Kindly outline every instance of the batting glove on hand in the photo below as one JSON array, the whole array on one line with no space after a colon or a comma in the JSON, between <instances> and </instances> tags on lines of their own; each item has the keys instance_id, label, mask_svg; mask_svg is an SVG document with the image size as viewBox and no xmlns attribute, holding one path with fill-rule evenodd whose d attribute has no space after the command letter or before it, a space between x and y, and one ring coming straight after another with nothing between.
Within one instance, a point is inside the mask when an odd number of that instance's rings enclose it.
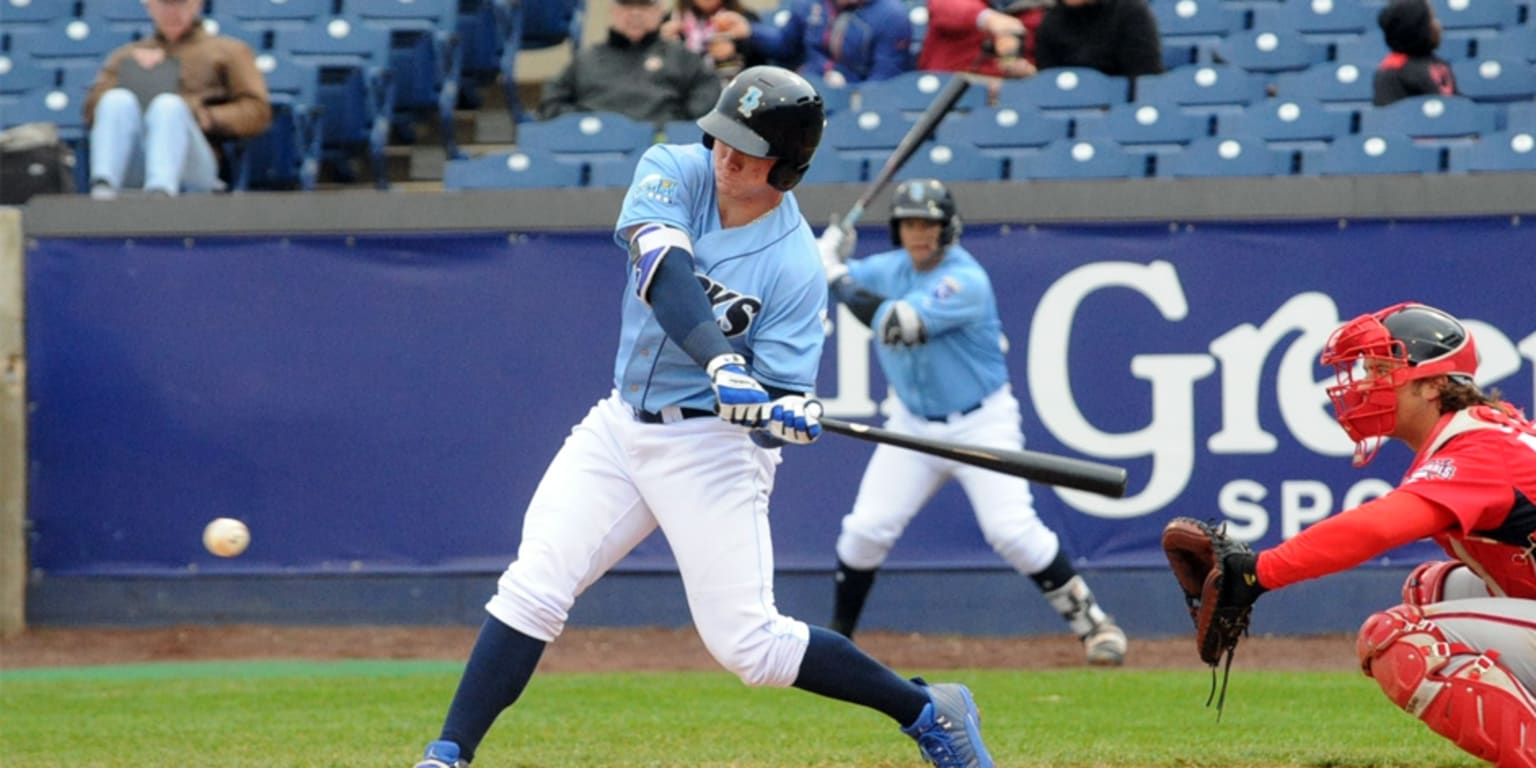
<instances>
[{"instance_id":1,"label":"batting glove on hand","mask_svg":"<svg viewBox=\"0 0 1536 768\"><path fill-rule=\"evenodd\" d=\"M823 431L818 421L823 409L819 402L797 395L782 397L772 402L770 416L765 428L768 433L786 442L798 444L808 444L816 440Z\"/></svg>"},{"instance_id":2,"label":"batting glove on hand","mask_svg":"<svg viewBox=\"0 0 1536 768\"><path fill-rule=\"evenodd\" d=\"M748 374L744 357L737 354L723 354L712 359L706 369L716 396L720 418L734 424L750 427L761 427L770 417L769 396L760 384Z\"/></svg>"},{"instance_id":3,"label":"batting glove on hand","mask_svg":"<svg viewBox=\"0 0 1536 768\"><path fill-rule=\"evenodd\" d=\"M852 253L857 240L857 231L843 228L838 216L834 215L830 224L818 239L817 244L829 283L836 282L849 272L845 262Z\"/></svg>"}]
</instances>

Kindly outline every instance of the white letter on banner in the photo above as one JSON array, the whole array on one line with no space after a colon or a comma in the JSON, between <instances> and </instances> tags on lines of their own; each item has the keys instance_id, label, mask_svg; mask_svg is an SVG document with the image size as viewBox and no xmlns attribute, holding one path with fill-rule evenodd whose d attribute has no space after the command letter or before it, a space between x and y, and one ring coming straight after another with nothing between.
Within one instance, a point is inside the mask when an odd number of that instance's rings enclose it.
<instances>
[{"instance_id":1,"label":"white letter on banner","mask_svg":"<svg viewBox=\"0 0 1536 768\"><path fill-rule=\"evenodd\" d=\"M1206 446L1215 454L1265 454L1275 452L1279 441L1259 424L1259 401L1262 390L1261 378L1271 350L1284 338L1295 331L1302 333L1287 349L1279 366L1276 394L1283 419L1297 439L1307 447L1320 452L1349 454L1352 445L1334 420L1328 408L1326 388L1332 381L1317 382L1315 375L1316 361L1329 335L1338 324L1336 305L1325 293L1303 293L1287 301L1261 326L1242 324L1214 340L1209 348L1222 364L1222 429L1210 438Z\"/></svg>"},{"instance_id":2,"label":"white letter on banner","mask_svg":"<svg viewBox=\"0 0 1536 768\"><path fill-rule=\"evenodd\" d=\"M1207 355L1135 355L1131 362L1131 373L1152 383L1152 421L1142 429L1122 434L1109 434L1091 425L1078 408L1070 385L1068 351L1074 316L1085 297L1103 288L1122 287L1144 294L1166 319L1176 321L1185 318L1189 308L1173 265L1160 260L1146 265L1128 262L1103 262L1086 265L1064 275L1045 292L1031 320L1027 360L1028 384L1035 410L1048 430L1066 446L1094 457L1113 459L1153 455L1153 473L1142 493L1123 499L1110 499L1085 492L1054 488L1054 492L1075 509L1099 517L1115 519L1136 517L1160 510L1182 492L1190 480L1194 458L1193 382L1214 371L1215 362Z\"/></svg>"},{"instance_id":3,"label":"white letter on banner","mask_svg":"<svg viewBox=\"0 0 1536 768\"><path fill-rule=\"evenodd\" d=\"M827 397L825 392L817 392L826 414L841 417L868 417L876 415L876 404L870 393L870 343L873 333L858 320L846 306L838 303L836 326L836 354L837 368L835 397Z\"/></svg>"},{"instance_id":4,"label":"white letter on banner","mask_svg":"<svg viewBox=\"0 0 1536 768\"><path fill-rule=\"evenodd\" d=\"M1229 534L1241 541L1250 542L1258 540L1266 534L1269 526L1269 515L1260 502L1267 496L1267 491L1263 485L1251 479L1236 479L1225 484L1218 493L1218 509L1227 520Z\"/></svg>"},{"instance_id":5,"label":"white letter on banner","mask_svg":"<svg viewBox=\"0 0 1536 768\"><path fill-rule=\"evenodd\" d=\"M1315 523L1327 517L1332 510L1332 492L1325 483L1309 480L1289 480L1281 482L1281 500L1282 538L1287 540L1297 535L1305 524Z\"/></svg>"}]
</instances>

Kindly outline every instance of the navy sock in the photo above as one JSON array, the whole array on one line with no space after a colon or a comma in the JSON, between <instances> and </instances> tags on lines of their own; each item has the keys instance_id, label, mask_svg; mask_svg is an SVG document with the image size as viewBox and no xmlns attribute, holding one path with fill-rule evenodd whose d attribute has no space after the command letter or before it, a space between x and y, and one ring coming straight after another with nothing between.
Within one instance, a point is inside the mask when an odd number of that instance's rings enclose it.
<instances>
[{"instance_id":1,"label":"navy sock","mask_svg":"<svg viewBox=\"0 0 1536 768\"><path fill-rule=\"evenodd\" d=\"M1077 575L1075 569L1064 551L1060 550L1053 561L1040 571L1034 574L1030 574L1030 578L1035 582L1042 593L1048 593L1061 587Z\"/></svg>"},{"instance_id":2,"label":"navy sock","mask_svg":"<svg viewBox=\"0 0 1536 768\"><path fill-rule=\"evenodd\" d=\"M904 678L866 654L845 637L824 628L811 626L809 643L794 687L823 696L861 705L883 712L905 727L915 722L930 699L922 687Z\"/></svg>"},{"instance_id":3,"label":"navy sock","mask_svg":"<svg viewBox=\"0 0 1536 768\"><path fill-rule=\"evenodd\" d=\"M463 760L471 761L480 742L501 712L511 706L521 694L536 668L546 643L516 631L493 617L488 617L481 629L451 704L440 738L458 744Z\"/></svg>"}]
</instances>

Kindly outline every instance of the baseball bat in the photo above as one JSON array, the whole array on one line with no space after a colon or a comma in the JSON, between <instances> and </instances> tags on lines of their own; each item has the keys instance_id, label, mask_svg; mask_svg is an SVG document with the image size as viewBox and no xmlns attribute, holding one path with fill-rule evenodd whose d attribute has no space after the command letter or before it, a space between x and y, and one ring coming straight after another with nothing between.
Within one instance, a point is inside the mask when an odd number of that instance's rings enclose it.
<instances>
[{"instance_id":1,"label":"baseball bat","mask_svg":"<svg viewBox=\"0 0 1536 768\"><path fill-rule=\"evenodd\" d=\"M1075 489L1114 498L1124 497L1128 474L1123 467L1026 450L1013 451L912 436L863 424L822 416L819 420L823 430L881 444L886 444L936 456L1041 483Z\"/></svg>"},{"instance_id":2,"label":"baseball bat","mask_svg":"<svg viewBox=\"0 0 1536 768\"><path fill-rule=\"evenodd\" d=\"M841 223L843 229L850 230L858 223L866 209L890 182L895 173L905 164L931 134L970 86L969 78L956 72L907 132L875 177L853 205Z\"/></svg>"}]
</instances>

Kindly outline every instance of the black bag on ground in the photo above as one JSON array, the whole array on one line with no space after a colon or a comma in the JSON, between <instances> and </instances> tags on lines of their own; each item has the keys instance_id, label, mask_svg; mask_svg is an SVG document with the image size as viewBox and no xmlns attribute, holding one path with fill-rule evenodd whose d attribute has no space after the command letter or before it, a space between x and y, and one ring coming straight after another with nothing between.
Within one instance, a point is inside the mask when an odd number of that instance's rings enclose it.
<instances>
[{"instance_id":1,"label":"black bag on ground","mask_svg":"<svg viewBox=\"0 0 1536 768\"><path fill-rule=\"evenodd\" d=\"M0 205L22 205L35 194L65 194L75 192L74 173L75 158L71 149L58 138L57 128L53 123L25 123L0 132Z\"/></svg>"}]
</instances>

